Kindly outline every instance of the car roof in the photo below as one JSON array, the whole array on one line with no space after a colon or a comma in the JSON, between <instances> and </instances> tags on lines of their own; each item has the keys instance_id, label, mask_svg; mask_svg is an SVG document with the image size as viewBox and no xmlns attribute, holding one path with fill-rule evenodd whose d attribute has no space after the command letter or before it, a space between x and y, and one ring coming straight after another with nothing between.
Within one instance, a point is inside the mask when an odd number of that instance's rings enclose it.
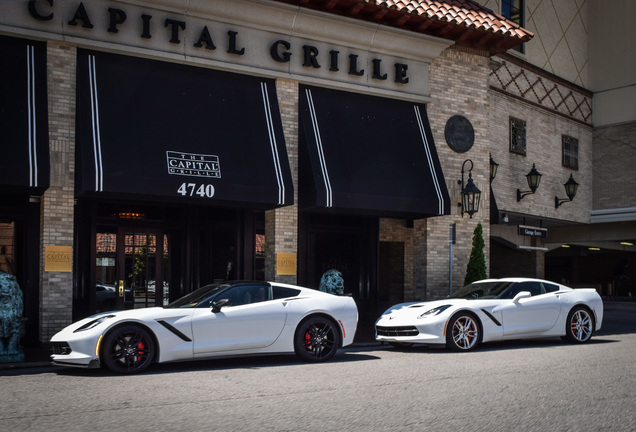
<instances>
[{"instance_id":1,"label":"car roof","mask_svg":"<svg viewBox=\"0 0 636 432\"><path fill-rule=\"evenodd\" d=\"M551 284L555 285L564 286L564 285L551 281L536 278L518 277L508 277L504 278L497 278L485 279L473 282L474 283L498 282L539 282Z\"/></svg>"}]
</instances>

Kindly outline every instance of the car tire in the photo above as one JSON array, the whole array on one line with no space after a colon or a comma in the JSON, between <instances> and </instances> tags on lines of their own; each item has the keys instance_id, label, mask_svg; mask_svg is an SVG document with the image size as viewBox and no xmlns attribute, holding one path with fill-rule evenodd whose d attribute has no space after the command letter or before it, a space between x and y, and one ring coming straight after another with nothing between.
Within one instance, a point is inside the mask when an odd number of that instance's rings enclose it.
<instances>
[{"instance_id":1,"label":"car tire","mask_svg":"<svg viewBox=\"0 0 636 432\"><path fill-rule=\"evenodd\" d=\"M297 328L294 338L294 347L296 355L302 360L308 362L323 362L332 358L340 347L340 334L336 325L331 319L320 316L314 316L303 321Z\"/></svg>"},{"instance_id":2,"label":"car tire","mask_svg":"<svg viewBox=\"0 0 636 432\"><path fill-rule=\"evenodd\" d=\"M568 315L566 323L565 334L564 340L571 343L577 343L579 344L588 342L592 337L595 325L592 313L586 308L579 306L573 308Z\"/></svg>"},{"instance_id":3,"label":"car tire","mask_svg":"<svg viewBox=\"0 0 636 432\"><path fill-rule=\"evenodd\" d=\"M154 359L155 351L155 341L149 332L143 327L136 325L123 325L112 330L107 334L102 345L101 352L101 363L115 373L126 374L130 374L142 372L150 366Z\"/></svg>"},{"instance_id":4,"label":"car tire","mask_svg":"<svg viewBox=\"0 0 636 432\"><path fill-rule=\"evenodd\" d=\"M465 311L455 314L449 321L446 331L446 346L449 350L462 352L473 350L478 346L481 341L481 324L474 314Z\"/></svg>"}]
</instances>

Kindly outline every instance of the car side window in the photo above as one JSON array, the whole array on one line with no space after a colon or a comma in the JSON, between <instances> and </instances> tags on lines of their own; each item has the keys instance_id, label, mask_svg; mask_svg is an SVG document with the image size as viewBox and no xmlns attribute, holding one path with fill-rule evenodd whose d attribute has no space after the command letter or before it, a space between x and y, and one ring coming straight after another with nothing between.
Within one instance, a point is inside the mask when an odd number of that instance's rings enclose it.
<instances>
[{"instance_id":1,"label":"car side window","mask_svg":"<svg viewBox=\"0 0 636 432\"><path fill-rule=\"evenodd\" d=\"M506 290L500 294L499 298L504 299L513 299L519 292L523 291L523 290L519 283L512 283Z\"/></svg>"},{"instance_id":2,"label":"car side window","mask_svg":"<svg viewBox=\"0 0 636 432\"><path fill-rule=\"evenodd\" d=\"M282 299L297 296L300 292L300 290L285 287L277 286L273 286L272 288L273 294L273 298L276 299Z\"/></svg>"},{"instance_id":3,"label":"car side window","mask_svg":"<svg viewBox=\"0 0 636 432\"><path fill-rule=\"evenodd\" d=\"M271 291L268 285L262 284L264 285L242 285L234 287L221 295L221 298L228 298L231 302L232 306L237 306L271 300Z\"/></svg>"},{"instance_id":4,"label":"car side window","mask_svg":"<svg viewBox=\"0 0 636 432\"><path fill-rule=\"evenodd\" d=\"M545 294L545 289L544 289L542 284L538 282L530 281L526 282L521 282L517 284L520 288L517 292L525 291L529 291L533 297L538 295Z\"/></svg>"},{"instance_id":5,"label":"car side window","mask_svg":"<svg viewBox=\"0 0 636 432\"><path fill-rule=\"evenodd\" d=\"M520 282L512 284L509 288L500 295L499 298L506 299L513 299L517 294L521 292L526 291L530 292L531 296L535 296L545 294L545 290L542 285L538 282L529 281L527 282Z\"/></svg>"},{"instance_id":6,"label":"car side window","mask_svg":"<svg viewBox=\"0 0 636 432\"><path fill-rule=\"evenodd\" d=\"M548 292L555 292L559 290L559 286L555 284L545 283L544 281L543 285L547 293Z\"/></svg>"}]
</instances>

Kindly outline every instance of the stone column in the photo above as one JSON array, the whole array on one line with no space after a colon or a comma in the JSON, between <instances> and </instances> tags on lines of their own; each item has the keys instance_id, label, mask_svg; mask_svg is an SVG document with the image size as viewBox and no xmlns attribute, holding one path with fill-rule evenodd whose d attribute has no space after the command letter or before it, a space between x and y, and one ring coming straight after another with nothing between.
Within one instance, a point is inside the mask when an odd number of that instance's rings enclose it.
<instances>
[{"instance_id":1,"label":"stone column","mask_svg":"<svg viewBox=\"0 0 636 432\"><path fill-rule=\"evenodd\" d=\"M69 272L44 272L45 251L45 246L73 246L74 232L74 183L75 161L75 117L76 95L76 47L65 43L49 41L47 47L48 126L51 170L50 187L44 194L41 201L40 321L40 341L47 342L53 334L72 322L73 284L73 274Z\"/></svg>"},{"instance_id":2,"label":"stone column","mask_svg":"<svg viewBox=\"0 0 636 432\"><path fill-rule=\"evenodd\" d=\"M294 205L267 211L265 217L266 254L265 267L265 276L266 280L297 284L297 275L276 275L276 259L277 253L298 253L298 124L298 101L299 87L297 81L286 79L277 79L276 83L278 100L294 188Z\"/></svg>"}]
</instances>

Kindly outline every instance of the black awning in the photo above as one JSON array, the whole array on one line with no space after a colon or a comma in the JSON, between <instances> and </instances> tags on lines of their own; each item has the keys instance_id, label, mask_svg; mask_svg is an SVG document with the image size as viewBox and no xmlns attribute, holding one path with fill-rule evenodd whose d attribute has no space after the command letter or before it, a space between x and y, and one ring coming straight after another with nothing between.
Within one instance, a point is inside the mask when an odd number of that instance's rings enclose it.
<instances>
[{"instance_id":1,"label":"black awning","mask_svg":"<svg viewBox=\"0 0 636 432\"><path fill-rule=\"evenodd\" d=\"M80 165L77 186L78 193L102 196L129 196L150 200L196 200L201 203L238 205L265 208L293 204L293 187L283 134L274 81L213 70L106 53L78 50L78 144Z\"/></svg>"},{"instance_id":2,"label":"black awning","mask_svg":"<svg viewBox=\"0 0 636 432\"><path fill-rule=\"evenodd\" d=\"M341 212L362 213L371 215L416 218L450 214L450 200L430 128L425 105L365 95L305 86L301 86L300 98L301 136L305 138L305 145L300 146L299 192L301 208L319 210L336 209Z\"/></svg>"},{"instance_id":3,"label":"black awning","mask_svg":"<svg viewBox=\"0 0 636 432\"><path fill-rule=\"evenodd\" d=\"M0 159L0 191L7 193L26 193L39 196L49 185L50 166L49 161L46 75L46 47L44 43L8 37L0 36L0 52L4 60L0 73L0 140L2 152Z\"/></svg>"}]
</instances>

